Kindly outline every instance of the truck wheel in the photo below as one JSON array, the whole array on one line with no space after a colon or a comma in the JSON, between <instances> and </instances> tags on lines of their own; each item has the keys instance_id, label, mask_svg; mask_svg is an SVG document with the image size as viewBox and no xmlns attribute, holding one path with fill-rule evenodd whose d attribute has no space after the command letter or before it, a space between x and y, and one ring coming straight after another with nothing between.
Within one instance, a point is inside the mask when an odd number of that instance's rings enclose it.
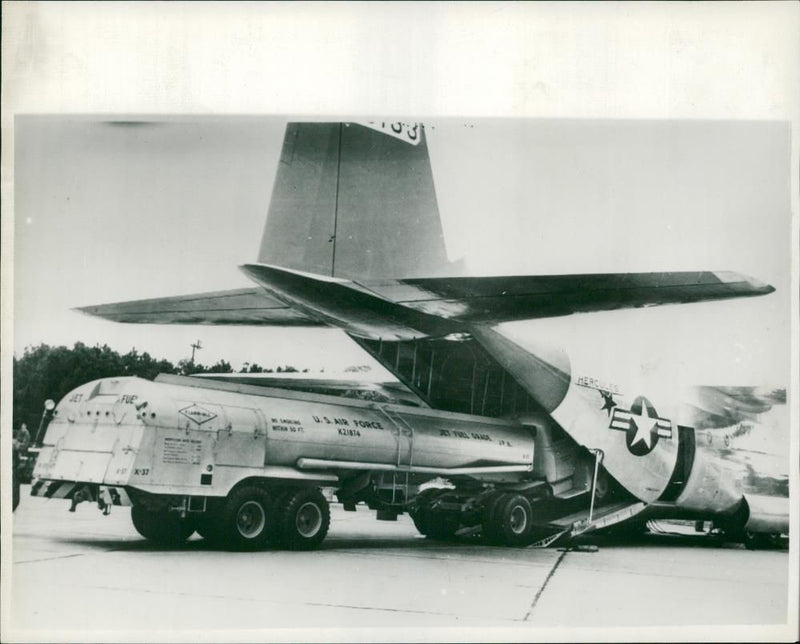
<instances>
[{"instance_id":1,"label":"truck wheel","mask_svg":"<svg viewBox=\"0 0 800 644\"><path fill-rule=\"evenodd\" d=\"M413 521L417 530L424 536L429 536L430 532L430 510L429 506L436 494L436 490L429 488L420 493L416 498L409 512L409 514Z\"/></svg>"},{"instance_id":2,"label":"truck wheel","mask_svg":"<svg viewBox=\"0 0 800 644\"><path fill-rule=\"evenodd\" d=\"M425 536L429 536L430 532L429 519L428 512L424 510L417 510L411 517L416 528L421 535Z\"/></svg>"},{"instance_id":3,"label":"truck wheel","mask_svg":"<svg viewBox=\"0 0 800 644\"><path fill-rule=\"evenodd\" d=\"M446 541L454 539L456 533L460 526L460 521L458 513L432 510L425 511L427 515L428 531L425 535L433 539Z\"/></svg>"},{"instance_id":4,"label":"truck wheel","mask_svg":"<svg viewBox=\"0 0 800 644\"><path fill-rule=\"evenodd\" d=\"M221 545L221 538L219 527L219 519L217 514L207 511L200 516L197 520L196 529L197 533L205 540L214 545Z\"/></svg>"},{"instance_id":5,"label":"truck wheel","mask_svg":"<svg viewBox=\"0 0 800 644\"><path fill-rule=\"evenodd\" d=\"M423 507L416 512L412 519L418 531L425 536L432 539L447 541L453 539L460 526L460 520L457 514L453 512L439 511Z\"/></svg>"},{"instance_id":6,"label":"truck wheel","mask_svg":"<svg viewBox=\"0 0 800 644\"><path fill-rule=\"evenodd\" d=\"M271 507L268 496L261 488L246 486L234 490L228 497L218 517L210 516L203 530L207 538L214 543L236 550L252 550L264 547L269 541L273 528L270 513Z\"/></svg>"},{"instance_id":7,"label":"truck wheel","mask_svg":"<svg viewBox=\"0 0 800 644\"><path fill-rule=\"evenodd\" d=\"M484 508L482 524L482 530L484 538L491 544L500 546L503 542L502 537L498 528L499 522L497 515L498 513L498 508L503 500L508 497L508 493L497 491L490 496L485 503Z\"/></svg>"},{"instance_id":8,"label":"truck wheel","mask_svg":"<svg viewBox=\"0 0 800 644\"><path fill-rule=\"evenodd\" d=\"M190 537L194 531L194 526L191 521L180 517L178 513L164 510L156 511L149 510L140 505L134 505L131 509L131 519L136 530L144 538L157 544L165 546L172 546L180 544Z\"/></svg>"},{"instance_id":9,"label":"truck wheel","mask_svg":"<svg viewBox=\"0 0 800 644\"><path fill-rule=\"evenodd\" d=\"M330 512L328 503L322 494L317 489L302 489L284 496L280 503L278 514L278 537L281 545L291 550L308 550L316 548L323 540L328 532L330 521Z\"/></svg>"},{"instance_id":10,"label":"truck wheel","mask_svg":"<svg viewBox=\"0 0 800 644\"><path fill-rule=\"evenodd\" d=\"M436 509L430 507L440 491L430 487L418 496L413 508L409 513L418 531L423 535L432 539L443 540L451 540L461 525L458 513Z\"/></svg>"},{"instance_id":11,"label":"truck wheel","mask_svg":"<svg viewBox=\"0 0 800 644\"><path fill-rule=\"evenodd\" d=\"M514 546L526 545L531 542L533 527L533 515L530 503L523 495L512 493L508 493L503 495L494 503L489 522L489 536L492 541L501 543L505 545Z\"/></svg>"}]
</instances>

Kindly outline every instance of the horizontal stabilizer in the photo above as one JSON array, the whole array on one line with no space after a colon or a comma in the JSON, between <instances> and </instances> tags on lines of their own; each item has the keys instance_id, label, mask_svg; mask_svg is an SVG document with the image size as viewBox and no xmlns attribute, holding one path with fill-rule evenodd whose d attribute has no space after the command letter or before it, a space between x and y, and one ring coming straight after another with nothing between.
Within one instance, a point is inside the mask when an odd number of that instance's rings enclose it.
<instances>
[{"instance_id":1,"label":"horizontal stabilizer","mask_svg":"<svg viewBox=\"0 0 800 644\"><path fill-rule=\"evenodd\" d=\"M360 337L403 339L445 335L468 330L471 324L487 324L559 316L582 312L602 311L677 303L686 303L766 294L775 290L770 286L732 272L689 272L491 277L472 277L353 281L310 274L262 264L248 264L242 270L262 287L114 303L78 308L81 312L119 322L161 324L267 325L282 326L337 326Z\"/></svg>"},{"instance_id":2,"label":"horizontal stabilizer","mask_svg":"<svg viewBox=\"0 0 800 644\"><path fill-rule=\"evenodd\" d=\"M766 294L774 291L772 287L731 272L692 272L486 277L471 277L354 281L300 272L262 264L247 264L241 269L270 293L309 315L363 338L408 339L469 331L472 324L489 324L567 315L582 312L604 311L666 304L695 302Z\"/></svg>"},{"instance_id":3,"label":"horizontal stabilizer","mask_svg":"<svg viewBox=\"0 0 800 644\"><path fill-rule=\"evenodd\" d=\"M707 272L628 273L536 276L480 277L463 277L360 282L362 286L382 297L429 315L470 323L493 323L558 316L584 312L603 311L669 304L686 303L762 295L773 292L775 288L734 272Z\"/></svg>"},{"instance_id":4,"label":"horizontal stabilizer","mask_svg":"<svg viewBox=\"0 0 800 644\"><path fill-rule=\"evenodd\" d=\"M80 312L118 322L150 324L256 325L295 326L321 326L321 323L291 308L282 302L268 295L260 288L241 289L211 292L180 296L129 301L76 308Z\"/></svg>"}]
</instances>

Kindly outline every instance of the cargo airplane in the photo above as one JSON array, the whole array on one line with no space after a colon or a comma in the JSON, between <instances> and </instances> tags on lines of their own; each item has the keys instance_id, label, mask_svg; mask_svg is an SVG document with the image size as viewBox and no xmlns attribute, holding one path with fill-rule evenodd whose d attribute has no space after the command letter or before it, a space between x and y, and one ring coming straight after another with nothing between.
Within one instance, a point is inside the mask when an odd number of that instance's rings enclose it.
<instances>
[{"instance_id":1,"label":"cargo airplane","mask_svg":"<svg viewBox=\"0 0 800 644\"><path fill-rule=\"evenodd\" d=\"M435 539L480 532L491 542L510 545L544 545L589 531L664 517L709 522L727 539L764 546L789 530L786 390L754 387L686 387L680 397L616 381L612 367L629 374L631 369L567 350L543 337L519 344L499 323L654 306L769 295L773 287L733 272L687 272L473 277L446 256L424 128L421 124L288 123L258 260L240 268L256 284L250 288L84 307L84 313L123 323L339 327L401 382L395 389L354 387L349 397L333 383L267 381L258 386L234 373L224 381L161 375L155 382L116 377L88 383L65 397L55 410L36 469L35 495L95 501L107 511L113 504L131 504L134 525L145 538L174 544L196 531L216 543L251 549L274 541L292 549L317 547L329 528L329 507L320 489L331 488L347 511L364 502L386 521L408 511L420 532Z\"/></svg>"}]
</instances>

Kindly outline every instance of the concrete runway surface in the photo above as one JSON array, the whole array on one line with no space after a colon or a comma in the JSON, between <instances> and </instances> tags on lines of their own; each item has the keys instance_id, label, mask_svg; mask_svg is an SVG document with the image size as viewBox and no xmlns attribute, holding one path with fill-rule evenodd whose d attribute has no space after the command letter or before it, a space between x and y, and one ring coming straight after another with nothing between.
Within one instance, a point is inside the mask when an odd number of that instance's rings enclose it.
<instances>
[{"instance_id":1,"label":"concrete runway surface","mask_svg":"<svg viewBox=\"0 0 800 644\"><path fill-rule=\"evenodd\" d=\"M200 630L207 639L213 630L238 631L225 638L247 637L246 629L341 629L339 640L361 628L421 628L433 638L431 627L512 627L515 639L536 639L542 627L673 626L737 624L744 625L784 624L787 620L788 551L748 551L738 545L717 545L709 537L650 534L629 541L596 538L597 552L493 547L474 542L442 543L420 538L407 515L394 522L378 522L365 506L350 514L333 505L331 530L321 550L310 552L265 551L246 553L214 551L196 536L179 549L164 549L147 544L132 528L129 508L114 507L110 516L102 516L95 506L85 503L69 514L69 502L30 497L28 485L14 519L10 633L23 642L34 631L49 631L48 639L61 639L69 631L134 631L127 636L137 640L162 629L161 641ZM486 634L512 631L452 631L448 639L480 639ZM296 631L299 639L318 639L308 631ZM393 639L383 629L375 639Z\"/></svg>"}]
</instances>

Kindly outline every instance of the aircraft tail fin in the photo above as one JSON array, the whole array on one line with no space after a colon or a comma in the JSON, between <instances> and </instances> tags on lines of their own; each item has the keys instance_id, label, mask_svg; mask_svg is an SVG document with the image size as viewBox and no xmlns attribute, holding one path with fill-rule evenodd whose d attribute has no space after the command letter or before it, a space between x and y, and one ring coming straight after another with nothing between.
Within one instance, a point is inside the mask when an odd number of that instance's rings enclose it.
<instances>
[{"instance_id":1,"label":"aircraft tail fin","mask_svg":"<svg viewBox=\"0 0 800 644\"><path fill-rule=\"evenodd\" d=\"M350 278L430 277L454 275L458 271L447 259L424 128L421 124L288 123L258 260L263 263L316 274Z\"/></svg>"}]
</instances>

